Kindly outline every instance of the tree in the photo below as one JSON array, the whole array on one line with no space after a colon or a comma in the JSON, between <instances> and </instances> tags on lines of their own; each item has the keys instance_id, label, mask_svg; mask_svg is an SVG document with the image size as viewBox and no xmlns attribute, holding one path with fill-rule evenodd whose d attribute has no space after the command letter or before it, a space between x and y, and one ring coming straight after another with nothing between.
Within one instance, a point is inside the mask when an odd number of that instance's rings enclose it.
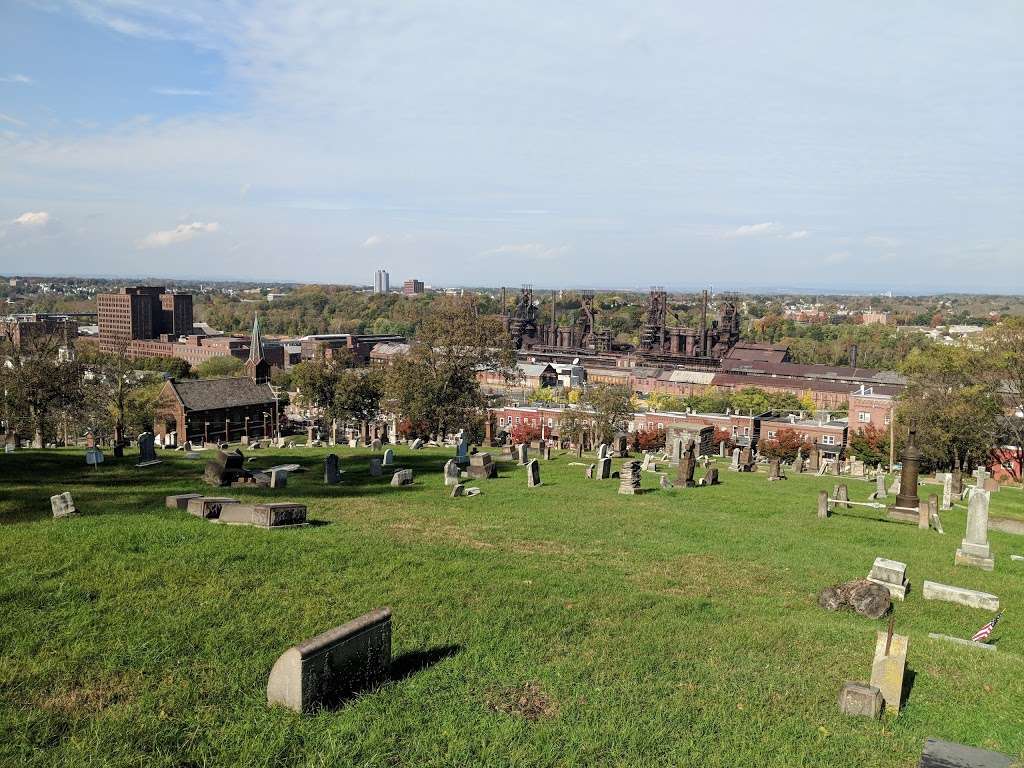
<instances>
[{"instance_id":1,"label":"tree","mask_svg":"<svg viewBox=\"0 0 1024 768\"><path fill-rule=\"evenodd\" d=\"M9 433L29 430L33 435L33 447L42 448L56 429L55 414L75 412L84 402L83 369L81 363L71 359L63 352L65 340L61 331L35 333L22 338L20 344L15 343L13 327L9 327L0 339L0 396L3 400L3 413Z\"/></svg>"},{"instance_id":2,"label":"tree","mask_svg":"<svg viewBox=\"0 0 1024 768\"><path fill-rule=\"evenodd\" d=\"M648 410L660 412L679 412L685 410L686 404L683 398L665 393L660 393L656 392L649 395L646 402Z\"/></svg>"},{"instance_id":3,"label":"tree","mask_svg":"<svg viewBox=\"0 0 1024 768\"><path fill-rule=\"evenodd\" d=\"M811 448L810 443L802 440L795 430L788 428L781 428L774 439L762 441L758 446L758 452L770 458L776 458L789 464L794 461L799 450L808 455Z\"/></svg>"},{"instance_id":4,"label":"tree","mask_svg":"<svg viewBox=\"0 0 1024 768\"><path fill-rule=\"evenodd\" d=\"M383 388L382 376L376 369L339 369L333 395L333 402L329 410L330 415L343 423L355 423L370 422L376 420L379 414Z\"/></svg>"},{"instance_id":5,"label":"tree","mask_svg":"<svg viewBox=\"0 0 1024 768\"><path fill-rule=\"evenodd\" d=\"M927 464L966 469L972 464L986 461L995 440L1002 407L994 381L983 374L986 369L985 355L981 350L963 345L937 345L910 355L902 368L910 381L900 400L897 422L916 426L918 448L922 451Z\"/></svg>"},{"instance_id":6,"label":"tree","mask_svg":"<svg viewBox=\"0 0 1024 768\"><path fill-rule=\"evenodd\" d=\"M1024 317L1009 318L979 334L977 341L988 365L989 375L998 392L1004 408L1005 417L1000 420L1000 442L1012 446L1016 468L1024 466ZM1016 480L1024 482L1024 476L1018 476Z\"/></svg>"},{"instance_id":7,"label":"tree","mask_svg":"<svg viewBox=\"0 0 1024 768\"><path fill-rule=\"evenodd\" d=\"M430 314L423 320L407 354L395 360L385 373L385 391L395 410L412 423L426 424L440 436L466 428L479 431L487 403L480 390L477 374L488 371L498 374L509 383L516 371L516 359L511 340L500 318L480 315L475 296L445 296L434 301Z\"/></svg>"},{"instance_id":8,"label":"tree","mask_svg":"<svg viewBox=\"0 0 1024 768\"><path fill-rule=\"evenodd\" d=\"M881 429L869 423L863 428L851 434L849 441L851 453L857 458L869 465L876 466L887 464L889 459L889 435L887 430Z\"/></svg>"},{"instance_id":9,"label":"tree","mask_svg":"<svg viewBox=\"0 0 1024 768\"><path fill-rule=\"evenodd\" d=\"M525 444L541 438L541 429L531 424L519 424L512 427L510 434L513 443L518 444Z\"/></svg>"},{"instance_id":10,"label":"tree","mask_svg":"<svg viewBox=\"0 0 1024 768\"><path fill-rule=\"evenodd\" d=\"M626 431L628 423L634 414L631 404L631 393L627 387L614 385L596 385L587 389L583 398L583 404L591 411L590 416L594 432L595 441L609 443L617 433Z\"/></svg>"},{"instance_id":11,"label":"tree","mask_svg":"<svg viewBox=\"0 0 1024 768\"><path fill-rule=\"evenodd\" d=\"M648 451L652 451L665 448L666 442L666 434L664 429L650 428L644 428L634 433L634 446L636 450Z\"/></svg>"},{"instance_id":12,"label":"tree","mask_svg":"<svg viewBox=\"0 0 1024 768\"><path fill-rule=\"evenodd\" d=\"M152 415L155 404L155 393L151 393L154 399L149 401L144 397L138 397L138 390L148 383L153 383L153 377L138 373L136 362L126 355L128 342L124 339L113 353L97 353L89 355L85 364L94 377L93 396L97 398L99 403L108 410L112 419L115 455L121 455L125 441L125 430L130 421L133 427L139 427L140 409L144 417L147 413L149 418L144 427L145 431L152 428ZM132 420L128 418L129 408L132 412Z\"/></svg>"},{"instance_id":13,"label":"tree","mask_svg":"<svg viewBox=\"0 0 1024 768\"><path fill-rule=\"evenodd\" d=\"M233 356L217 356L204 361L195 367L195 373L201 378L228 377L239 377L244 371L244 363L239 359Z\"/></svg>"}]
</instances>

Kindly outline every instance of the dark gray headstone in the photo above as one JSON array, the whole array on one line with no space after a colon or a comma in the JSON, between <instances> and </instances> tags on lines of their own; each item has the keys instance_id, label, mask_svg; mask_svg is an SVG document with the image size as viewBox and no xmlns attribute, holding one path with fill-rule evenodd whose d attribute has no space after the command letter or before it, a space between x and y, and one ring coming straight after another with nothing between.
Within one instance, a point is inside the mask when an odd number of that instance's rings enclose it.
<instances>
[{"instance_id":1,"label":"dark gray headstone","mask_svg":"<svg viewBox=\"0 0 1024 768\"><path fill-rule=\"evenodd\" d=\"M324 466L324 483L329 485L338 484L341 480L341 475L339 467L339 460L337 455L333 454L329 454L325 457Z\"/></svg>"},{"instance_id":2,"label":"dark gray headstone","mask_svg":"<svg viewBox=\"0 0 1024 768\"><path fill-rule=\"evenodd\" d=\"M541 485L539 462L535 459L528 461L527 468L527 473L528 487L536 487Z\"/></svg>"},{"instance_id":3,"label":"dark gray headstone","mask_svg":"<svg viewBox=\"0 0 1024 768\"><path fill-rule=\"evenodd\" d=\"M1010 768L1014 763L1013 758L1004 754L932 738L928 738L925 743L920 763L918 768Z\"/></svg>"}]
</instances>

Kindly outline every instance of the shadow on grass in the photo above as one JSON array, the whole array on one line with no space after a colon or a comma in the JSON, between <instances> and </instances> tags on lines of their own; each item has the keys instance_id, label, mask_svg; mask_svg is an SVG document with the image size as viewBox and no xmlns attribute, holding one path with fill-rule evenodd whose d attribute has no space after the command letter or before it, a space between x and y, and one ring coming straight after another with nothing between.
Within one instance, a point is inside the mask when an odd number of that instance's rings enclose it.
<instances>
[{"instance_id":1,"label":"shadow on grass","mask_svg":"<svg viewBox=\"0 0 1024 768\"><path fill-rule=\"evenodd\" d=\"M908 666L905 671L901 693L901 710L907 706L916 678L916 672Z\"/></svg>"},{"instance_id":2,"label":"shadow on grass","mask_svg":"<svg viewBox=\"0 0 1024 768\"><path fill-rule=\"evenodd\" d=\"M388 682L397 682L407 679L415 674L459 653L465 648L461 645L452 645L438 646L429 649L406 652L392 660L387 678Z\"/></svg>"}]
</instances>

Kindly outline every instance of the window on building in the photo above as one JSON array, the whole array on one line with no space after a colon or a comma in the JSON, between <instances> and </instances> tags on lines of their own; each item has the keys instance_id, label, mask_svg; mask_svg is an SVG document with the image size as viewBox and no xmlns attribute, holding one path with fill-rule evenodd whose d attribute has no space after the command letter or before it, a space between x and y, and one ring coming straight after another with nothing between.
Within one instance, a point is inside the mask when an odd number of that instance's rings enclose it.
<instances>
[{"instance_id":1,"label":"window on building","mask_svg":"<svg viewBox=\"0 0 1024 768\"><path fill-rule=\"evenodd\" d=\"M885 425L889 425L891 421L891 415L887 413L884 418L884 423Z\"/></svg>"},{"instance_id":2,"label":"window on building","mask_svg":"<svg viewBox=\"0 0 1024 768\"><path fill-rule=\"evenodd\" d=\"M868 412L864 412L862 411L858 413L858 421L862 423L869 423L871 419L871 414Z\"/></svg>"},{"instance_id":3,"label":"window on building","mask_svg":"<svg viewBox=\"0 0 1024 768\"><path fill-rule=\"evenodd\" d=\"M515 422L516 424L520 424L520 418L522 417L516 416L515 418Z\"/></svg>"},{"instance_id":4,"label":"window on building","mask_svg":"<svg viewBox=\"0 0 1024 768\"><path fill-rule=\"evenodd\" d=\"M835 445L835 437L832 435L824 435L822 438L822 443L825 445Z\"/></svg>"},{"instance_id":5,"label":"window on building","mask_svg":"<svg viewBox=\"0 0 1024 768\"><path fill-rule=\"evenodd\" d=\"M744 436L749 436L750 432L750 431L749 427L745 427L744 426L743 431Z\"/></svg>"},{"instance_id":6,"label":"window on building","mask_svg":"<svg viewBox=\"0 0 1024 768\"><path fill-rule=\"evenodd\" d=\"M498 425L500 426L504 426L504 417L499 417L498 421Z\"/></svg>"},{"instance_id":7,"label":"window on building","mask_svg":"<svg viewBox=\"0 0 1024 768\"><path fill-rule=\"evenodd\" d=\"M548 427L553 427L553 418L549 417L548 420Z\"/></svg>"},{"instance_id":8,"label":"window on building","mask_svg":"<svg viewBox=\"0 0 1024 768\"><path fill-rule=\"evenodd\" d=\"M769 439L774 439L776 435L777 434L773 431L769 431L768 430L767 435Z\"/></svg>"},{"instance_id":9,"label":"window on building","mask_svg":"<svg viewBox=\"0 0 1024 768\"><path fill-rule=\"evenodd\" d=\"M660 430L664 429L664 424L660 422L657 424L657 428Z\"/></svg>"}]
</instances>

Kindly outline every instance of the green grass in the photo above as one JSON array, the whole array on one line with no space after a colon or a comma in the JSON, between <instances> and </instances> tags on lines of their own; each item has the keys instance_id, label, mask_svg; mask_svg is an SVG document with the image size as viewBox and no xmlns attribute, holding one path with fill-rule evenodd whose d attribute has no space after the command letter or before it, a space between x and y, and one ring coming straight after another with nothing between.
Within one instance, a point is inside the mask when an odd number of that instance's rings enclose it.
<instances>
[{"instance_id":1,"label":"green grass","mask_svg":"<svg viewBox=\"0 0 1024 768\"><path fill-rule=\"evenodd\" d=\"M865 507L817 520L816 491L835 481L804 476L770 484L765 476L723 472L721 487L657 491L657 476L644 474L642 497L618 496L617 481L587 481L568 453L541 464L543 487L527 490L524 470L503 463L500 479L478 482L482 496L450 500L440 472L449 451L397 451L398 464L415 469L416 486L401 490L367 474L368 450L338 449L345 475L342 486L322 486L322 449L253 452L256 467L297 460L311 471L290 476L287 490L229 490L237 498L304 501L316 526L274 531L213 524L163 507L165 494L211 490L200 482L203 464L171 453L159 467L135 470L133 457L88 469L80 451L20 451L0 458L0 765L246 766L651 765L754 766L913 766L928 736L1019 754L1024 752L1024 622L1017 610L1024 588L1024 563L1010 561L1010 552L1024 553L1024 538L992 531L996 572L953 567L953 556L964 530L964 510L943 513L945 536L882 520ZM407 674L334 710L304 717L265 704L265 683L276 656L296 642L384 604L393 608L393 653ZM876 722L839 715L835 699L844 679L868 679L875 634L886 622L819 609L815 594L827 585L865 575L876 555L906 561L913 590L895 612L897 632L909 634L914 684L903 714ZM990 617L986 612L921 599L924 578L995 592L1007 608L994 655L928 640L929 630L967 637ZM51 520L48 496L69 489L83 516ZM1020 515L1023 495L1010 489L993 496L993 514ZM852 498L865 501L873 484L849 480Z\"/></svg>"}]
</instances>

